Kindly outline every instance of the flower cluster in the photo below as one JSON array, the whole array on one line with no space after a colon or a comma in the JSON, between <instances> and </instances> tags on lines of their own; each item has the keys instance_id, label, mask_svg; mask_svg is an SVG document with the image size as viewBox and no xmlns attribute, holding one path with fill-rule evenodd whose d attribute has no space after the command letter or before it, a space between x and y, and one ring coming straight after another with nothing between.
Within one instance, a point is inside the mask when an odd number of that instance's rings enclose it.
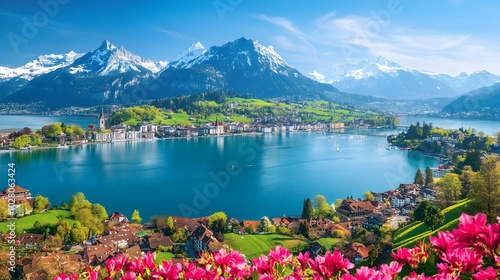
<instances>
[{"instance_id":1,"label":"flower cluster","mask_svg":"<svg viewBox=\"0 0 500 280\"><path fill-rule=\"evenodd\" d=\"M500 259L500 221L496 224L486 224L486 217L483 213L472 216L462 214L458 228L450 232L439 232L437 237L430 237L431 245L427 244L418 244L413 248L399 248L391 254L394 260L389 265L383 264L378 268L363 267L355 269L353 264L338 251L331 252L311 258L308 252L295 257L287 250L281 247L277 247L268 254L254 259L251 263L247 263L240 252L232 250L228 252L223 249L213 254L205 253L198 261L179 263L166 262L156 265L151 254L133 260L123 255L119 255L105 262L105 268L100 271L95 271L90 268L80 275L76 274L66 275L62 273L53 279L57 280L102 279L106 280L165 279L284 279L332 279L347 280L362 279L387 280L397 278L403 267L407 266L411 271L404 279L461 279L464 275L469 279L499 279ZM429 254L438 254L438 274L431 276L427 276L423 273L416 273L419 266L428 260Z\"/></svg>"}]
</instances>

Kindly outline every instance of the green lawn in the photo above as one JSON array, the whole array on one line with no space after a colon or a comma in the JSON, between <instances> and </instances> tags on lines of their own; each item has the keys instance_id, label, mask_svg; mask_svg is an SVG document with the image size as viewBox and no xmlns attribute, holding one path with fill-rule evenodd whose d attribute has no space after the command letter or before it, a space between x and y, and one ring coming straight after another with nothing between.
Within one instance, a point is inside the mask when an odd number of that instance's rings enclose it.
<instances>
[{"instance_id":1,"label":"green lawn","mask_svg":"<svg viewBox=\"0 0 500 280\"><path fill-rule=\"evenodd\" d=\"M321 238L317 240L316 241L323 246L328 250L332 249L332 247L340 247L346 244L348 242L344 240L339 238Z\"/></svg>"},{"instance_id":2,"label":"green lawn","mask_svg":"<svg viewBox=\"0 0 500 280\"><path fill-rule=\"evenodd\" d=\"M250 260L258 257L262 254L267 254L278 245L293 251L297 251L298 248L303 249L307 244L306 240L292 237L286 235L276 234L247 235L240 235L232 233L224 234L225 239L224 243L236 250L240 250Z\"/></svg>"},{"instance_id":3,"label":"green lawn","mask_svg":"<svg viewBox=\"0 0 500 280\"><path fill-rule=\"evenodd\" d=\"M159 264L163 261L168 261L174 258L174 254L170 252L155 252L156 256L155 258L155 262Z\"/></svg>"},{"instance_id":4,"label":"green lawn","mask_svg":"<svg viewBox=\"0 0 500 280\"><path fill-rule=\"evenodd\" d=\"M59 219L66 218L71 226L77 221L72 219L69 211L63 210L49 210L44 213L18 218L15 222L16 228L16 232L20 232L27 231L33 228L33 224L37 221L46 223L51 225L55 225L58 223ZM7 224L11 224L8 220L7 222L0 222L0 233L6 233L10 230L7 228Z\"/></svg>"},{"instance_id":5,"label":"green lawn","mask_svg":"<svg viewBox=\"0 0 500 280\"><path fill-rule=\"evenodd\" d=\"M417 221L410 224L396 231L394 235L394 248L405 247L411 247L418 241L424 241L428 242L429 236L436 235L438 231L450 230L454 228L458 225L458 219L463 212L465 212L468 206L468 200L462 200L451 206L442 210L445 218L444 224L436 230L432 231L426 227L424 223Z\"/></svg>"}]
</instances>

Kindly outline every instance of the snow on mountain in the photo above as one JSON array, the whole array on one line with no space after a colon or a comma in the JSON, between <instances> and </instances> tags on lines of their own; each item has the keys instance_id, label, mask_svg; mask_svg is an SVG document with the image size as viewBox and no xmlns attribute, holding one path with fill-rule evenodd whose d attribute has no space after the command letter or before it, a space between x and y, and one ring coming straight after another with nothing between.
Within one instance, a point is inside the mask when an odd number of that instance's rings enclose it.
<instances>
[{"instance_id":1,"label":"snow on mountain","mask_svg":"<svg viewBox=\"0 0 500 280\"><path fill-rule=\"evenodd\" d=\"M171 67L178 68L182 68L186 66L189 62L198 57L204 54L206 51L205 47L199 42L197 42L192 44L189 48L184 51L176 56L170 63L169 66Z\"/></svg>"},{"instance_id":2,"label":"snow on mountain","mask_svg":"<svg viewBox=\"0 0 500 280\"><path fill-rule=\"evenodd\" d=\"M188 69L200 65L217 61L217 63L223 63L227 69L234 69L250 67L252 69L256 67L260 70L268 69L274 72L274 73L287 75L295 71L274 49L271 45L267 47L254 40L249 40L243 37L236 40L225 44L221 46L214 46L210 48L202 54L191 60L187 63L181 65L182 68Z\"/></svg>"},{"instance_id":3,"label":"snow on mountain","mask_svg":"<svg viewBox=\"0 0 500 280\"><path fill-rule=\"evenodd\" d=\"M367 59L355 64L338 64L331 67L322 72L316 70L309 74L319 81L327 81L339 89L346 92L390 98L403 99L418 99L435 97L456 96L456 92L446 83L422 72L411 70L400 65L386 57L381 56L372 61Z\"/></svg>"},{"instance_id":4,"label":"snow on mountain","mask_svg":"<svg viewBox=\"0 0 500 280\"><path fill-rule=\"evenodd\" d=\"M91 73L96 74L99 76L105 76L117 73L125 73L131 71L141 73L151 72L152 73L158 73L166 66L166 62L156 62L136 55L126 50L123 46L117 47L106 40L105 40L98 49L95 50L86 54L74 62L69 68L69 72L73 74L80 73Z\"/></svg>"},{"instance_id":5,"label":"snow on mountain","mask_svg":"<svg viewBox=\"0 0 500 280\"><path fill-rule=\"evenodd\" d=\"M44 74L69 65L73 63L76 59L80 58L83 54L76 53L72 51L66 54L57 54L41 55L35 60L29 62L25 65L17 68L0 67L0 82L4 82L14 78L20 78L26 80L30 80L37 76Z\"/></svg>"},{"instance_id":6,"label":"snow on mountain","mask_svg":"<svg viewBox=\"0 0 500 280\"><path fill-rule=\"evenodd\" d=\"M372 61L366 59L356 64L338 64L330 67L323 71L314 70L310 75L316 80L320 82L332 84L341 90L353 93L386 97L391 98L406 98L415 99L436 97L454 97L478 88L492 85L500 81L500 77L492 74L486 71L480 71L469 74L462 73L454 77L449 75L426 71L411 70L400 65L386 57L381 56Z\"/></svg>"},{"instance_id":7,"label":"snow on mountain","mask_svg":"<svg viewBox=\"0 0 500 280\"><path fill-rule=\"evenodd\" d=\"M483 87L487 87L499 82L500 82L500 76L495 75L487 71L477 71L470 74L463 72L458 75L454 77L445 74L435 75L436 79L440 80L448 84L456 91L461 94Z\"/></svg>"}]
</instances>

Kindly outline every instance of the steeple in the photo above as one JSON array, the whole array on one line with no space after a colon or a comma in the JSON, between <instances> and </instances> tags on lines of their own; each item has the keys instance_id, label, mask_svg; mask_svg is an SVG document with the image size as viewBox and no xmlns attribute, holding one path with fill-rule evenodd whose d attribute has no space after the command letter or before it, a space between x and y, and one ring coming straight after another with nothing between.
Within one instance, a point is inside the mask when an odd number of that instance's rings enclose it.
<instances>
[{"instance_id":1,"label":"steeple","mask_svg":"<svg viewBox=\"0 0 500 280\"><path fill-rule=\"evenodd\" d=\"M99 117L99 128L101 129L105 129L106 124L105 121L105 117L104 112L102 107L101 109L101 113Z\"/></svg>"}]
</instances>

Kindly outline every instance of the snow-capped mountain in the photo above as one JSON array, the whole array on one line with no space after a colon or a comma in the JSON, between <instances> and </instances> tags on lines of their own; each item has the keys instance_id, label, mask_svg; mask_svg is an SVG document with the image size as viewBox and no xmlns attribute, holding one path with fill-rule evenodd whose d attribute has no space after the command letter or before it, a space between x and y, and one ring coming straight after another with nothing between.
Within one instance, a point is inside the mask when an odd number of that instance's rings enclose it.
<instances>
[{"instance_id":1,"label":"snow-capped mountain","mask_svg":"<svg viewBox=\"0 0 500 280\"><path fill-rule=\"evenodd\" d=\"M272 46L264 46L257 41L241 38L220 46L214 46L205 51L201 55L181 56L184 60L173 67L175 62L161 73L156 82L155 97L165 97L165 94L171 95L196 93L215 90L236 92L264 98L281 97L291 97L297 99L304 99L314 97L324 97L329 94L340 94L337 89L330 85L319 83L305 77L297 70L293 68L276 52ZM187 57L192 58L190 61Z\"/></svg>"},{"instance_id":2,"label":"snow-capped mountain","mask_svg":"<svg viewBox=\"0 0 500 280\"><path fill-rule=\"evenodd\" d=\"M408 69L398 64L386 57L380 56L375 61L364 60L356 64L346 64L334 65L322 73L315 71L309 74L319 81L329 83L343 91L354 93L397 99L420 99L442 97L456 96L457 94L449 85L442 81L418 71Z\"/></svg>"},{"instance_id":3,"label":"snow-capped mountain","mask_svg":"<svg viewBox=\"0 0 500 280\"><path fill-rule=\"evenodd\" d=\"M225 91L265 98L280 98L290 100L326 99L341 103L353 105L372 100L372 97L343 93L331 85L317 82L306 77L292 67L270 46L265 46L256 41L241 38L220 46L212 46L207 50L198 42L179 55L170 64L158 63L140 57L128 51L123 47L117 47L105 40L98 48L83 55L70 64L34 78L21 88L15 88L15 93L3 98L2 102L18 102L25 103L40 102L47 107L56 108L74 106L93 106L101 104L119 104L130 105L142 100L167 97L182 94L190 94L208 91Z\"/></svg>"},{"instance_id":4,"label":"snow-capped mountain","mask_svg":"<svg viewBox=\"0 0 500 280\"><path fill-rule=\"evenodd\" d=\"M42 101L50 108L70 106L88 106L105 103L128 103L138 101L136 96L147 97L142 94L146 91L139 87L148 81L152 81L167 63L159 63L136 55L126 50L123 46L117 47L106 40L95 50L87 53L77 59L71 64L34 78L26 86L2 100L7 101L27 103ZM132 99L132 93L136 93ZM135 92L140 90L140 94Z\"/></svg>"},{"instance_id":5,"label":"snow-capped mountain","mask_svg":"<svg viewBox=\"0 0 500 280\"><path fill-rule=\"evenodd\" d=\"M59 68L64 67L73 63L77 59L83 55L72 51L68 52L70 53L64 54L56 54L42 55L38 57L38 59L29 62L25 65L17 68L12 68L4 67L0 66L0 82L4 82L11 79L18 78L23 79L28 81L32 79L37 76L53 71Z\"/></svg>"},{"instance_id":6,"label":"snow-capped mountain","mask_svg":"<svg viewBox=\"0 0 500 280\"><path fill-rule=\"evenodd\" d=\"M73 64L69 66L69 71L71 74L80 73L91 73L94 75L105 76L117 73L125 73L131 71L142 73L156 73L160 71L165 67L165 63L163 62L158 63L148 59L143 58L132 53L127 50L122 46L118 47L105 40L98 49L88 53L76 60Z\"/></svg>"},{"instance_id":7,"label":"snow-capped mountain","mask_svg":"<svg viewBox=\"0 0 500 280\"><path fill-rule=\"evenodd\" d=\"M437 79L442 81L446 83L458 93L466 93L482 87L487 87L499 82L500 82L500 76L497 76L487 71L477 71L470 74L463 72L458 75L454 77L444 74L440 74L428 73L433 76Z\"/></svg>"},{"instance_id":8,"label":"snow-capped mountain","mask_svg":"<svg viewBox=\"0 0 500 280\"><path fill-rule=\"evenodd\" d=\"M24 87L29 81L36 77L69 65L83 55L71 51L66 54L57 54L41 55L35 60L31 61L20 67L14 68L4 67L0 66L0 100Z\"/></svg>"},{"instance_id":9,"label":"snow-capped mountain","mask_svg":"<svg viewBox=\"0 0 500 280\"><path fill-rule=\"evenodd\" d=\"M181 67L186 67L187 63L192 60L202 55L206 52L206 48L199 42L195 42L197 43L194 43L187 49L183 52L179 54L170 62L168 66L171 67L177 68Z\"/></svg>"}]
</instances>

